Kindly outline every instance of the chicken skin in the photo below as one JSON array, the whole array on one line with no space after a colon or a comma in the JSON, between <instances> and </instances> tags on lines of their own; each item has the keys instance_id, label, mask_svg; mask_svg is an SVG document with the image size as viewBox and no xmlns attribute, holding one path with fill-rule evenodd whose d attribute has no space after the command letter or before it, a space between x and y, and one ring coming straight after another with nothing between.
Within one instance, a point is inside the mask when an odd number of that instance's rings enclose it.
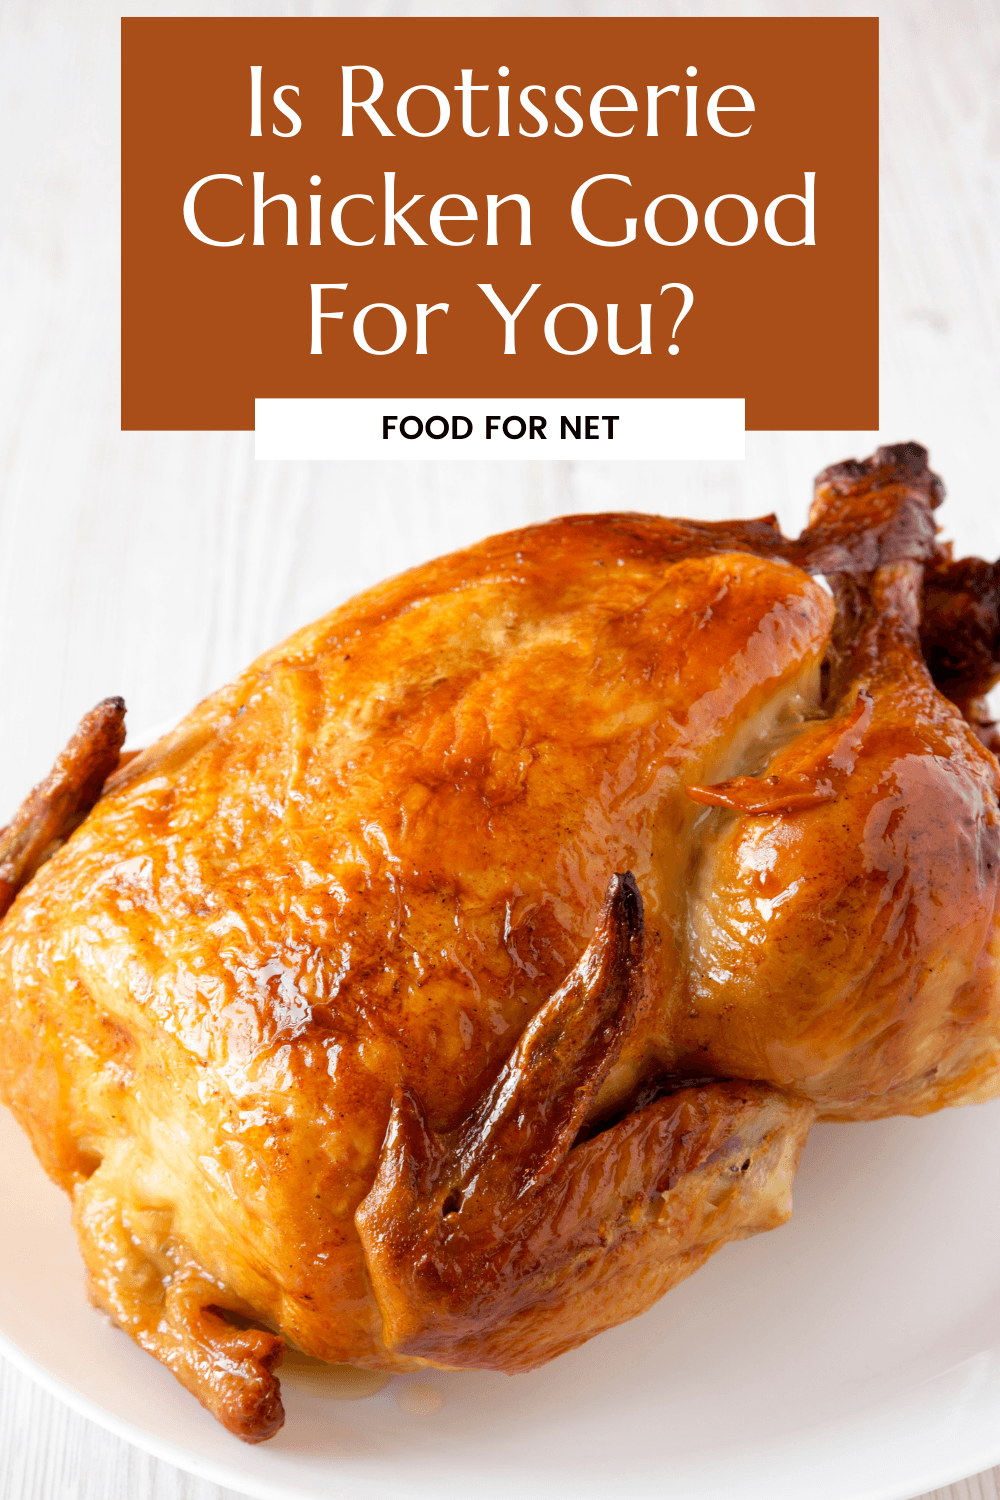
<instances>
[{"instance_id":1,"label":"chicken skin","mask_svg":"<svg viewBox=\"0 0 1000 1500\"><path fill-rule=\"evenodd\" d=\"M383 1368L532 1368L647 1307L724 1244L787 1219L793 1175L811 1120L926 1112L1000 1093L996 937L999 778L981 703L995 655L987 621L952 587L930 513L942 494L920 448L910 444L821 475L809 528L789 542L771 521L703 525L642 515L577 516L493 538L375 588L278 646L102 784L120 745L115 707L102 706L0 840L0 876L14 901L0 925L0 1087L51 1176L68 1190L94 1300L243 1439L268 1438L283 1420L276 1371L285 1342L319 1358ZM954 648L976 635L976 670L935 687L920 647L945 607Z\"/></svg>"}]
</instances>

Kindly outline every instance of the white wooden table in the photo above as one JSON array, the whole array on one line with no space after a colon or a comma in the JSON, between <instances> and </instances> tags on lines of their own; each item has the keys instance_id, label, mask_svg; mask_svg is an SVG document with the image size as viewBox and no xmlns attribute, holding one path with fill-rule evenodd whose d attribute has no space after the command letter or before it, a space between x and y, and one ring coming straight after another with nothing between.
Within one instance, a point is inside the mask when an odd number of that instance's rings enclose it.
<instances>
[{"instance_id":1,"label":"white wooden table","mask_svg":"<svg viewBox=\"0 0 1000 1500\"><path fill-rule=\"evenodd\" d=\"M866 445L863 434L751 434L744 465L254 465L250 435L119 434L117 399L117 15L104 0L0 0L0 671L4 716L0 755L0 813L6 814L49 764L83 710L108 692L124 694L135 729L175 717L273 641L367 583L488 532L575 509L636 508L705 516L748 515L775 509L791 531L801 524L813 471ZM455 10L696 14L879 14L883 17L882 438L924 440L949 484L948 525L963 549L1000 553L1000 493L991 518L973 525L974 497L997 483L995 457L1000 406L1000 136L996 102L1000 72L999 0L893 0L889 3L774 4L462 5ZM0 1497L4 1500L219 1500L227 1493L146 1456L75 1415L0 1360ZM308 3L215 5L193 0L184 6L130 6L133 13L327 13L336 7ZM998 1470L939 1492L963 1500L998 1500ZM354 13L418 12L421 7L387 3L340 7ZM0 1233L16 1233L16 1207L5 1203Z\"/></svg>"}]
</instances>

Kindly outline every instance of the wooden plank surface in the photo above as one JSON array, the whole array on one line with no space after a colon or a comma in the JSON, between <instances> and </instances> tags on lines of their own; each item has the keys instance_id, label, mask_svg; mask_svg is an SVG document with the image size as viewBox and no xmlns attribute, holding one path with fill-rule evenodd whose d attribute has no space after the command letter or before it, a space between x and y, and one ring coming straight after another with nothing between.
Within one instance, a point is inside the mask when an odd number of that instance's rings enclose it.
<instances>
[{"instance_id":1,"label":"wooden plank surface","mask_svg":"<svg viewBox=\"0 0 1000 1500\"><path fill-rule=\"evenodd\" d=\"M0 652L4 713L0 755L0 814L8 812L48 765L82 711L107 692L124 693L134 729L174 718L272 642L369 582L489 532L568 511L631 508L716 518L776 510L788 530L801 526L813 471L868 444L864 434L751 434L746 464L526 465L254 465L250 436L216 434L120 435L117 425L117 13L103 0L0 0ZM1000 504L985 505L1000 408L1000 132L996 108L1000 72L999 0L898 0L882 5L828 4L460 5L464 13L879 14L883 44L882 438L924 440L952 492L947 521L962 550L1000 553ZM0 1498L9 1500L216 1500L232 1495L138 1452L72 1412L0 1361ZM208 6L195 1L183 6L132 6L131 13L328 14L337 7L305 4ZM953 1500L999 1500L998 1472L939 1491ZM420 6L356 4L344 13L420 13ZM15 1232L9 1204L1 1233Z\"/></svg>"}]
</instances>

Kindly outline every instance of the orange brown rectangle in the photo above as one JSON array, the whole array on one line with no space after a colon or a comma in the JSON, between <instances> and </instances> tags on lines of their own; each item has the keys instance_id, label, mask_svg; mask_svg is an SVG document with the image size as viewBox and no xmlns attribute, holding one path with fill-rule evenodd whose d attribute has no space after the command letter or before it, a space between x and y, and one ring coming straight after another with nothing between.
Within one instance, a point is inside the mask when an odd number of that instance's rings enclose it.
<instances>
[{"instance_id":1,"label":"orange brown rectangle","mask_svg":"<svg viewBox=\"0 0 1000 1500\"><path fill-rule=\"evenodd\" d=\"M253 428L255 398L491 397L745 398L747 429L877 427L877 22L869 19L415 19L180 19L123 20L122 275L123 429Z\"/></svg>"}]
</instances>

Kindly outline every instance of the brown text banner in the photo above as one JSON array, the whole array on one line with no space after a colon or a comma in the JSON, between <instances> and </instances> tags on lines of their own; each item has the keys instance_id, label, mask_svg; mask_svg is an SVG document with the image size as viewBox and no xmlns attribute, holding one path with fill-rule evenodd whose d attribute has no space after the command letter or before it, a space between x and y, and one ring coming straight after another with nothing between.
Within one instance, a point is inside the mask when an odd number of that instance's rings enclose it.
<instances>
[{"instance_id":1,"label":"brown text banner","mask_svg":"<svg viewBox=\"0 0 1000 1500\"><path fill-rule=\"evenodd\" d=\"M255 398L497 398L746 399L746 428L877 428L877 21L840 18L782 19L180 19L123 20L123 428L253 428Z\"/></svg>"}]
</instances>

